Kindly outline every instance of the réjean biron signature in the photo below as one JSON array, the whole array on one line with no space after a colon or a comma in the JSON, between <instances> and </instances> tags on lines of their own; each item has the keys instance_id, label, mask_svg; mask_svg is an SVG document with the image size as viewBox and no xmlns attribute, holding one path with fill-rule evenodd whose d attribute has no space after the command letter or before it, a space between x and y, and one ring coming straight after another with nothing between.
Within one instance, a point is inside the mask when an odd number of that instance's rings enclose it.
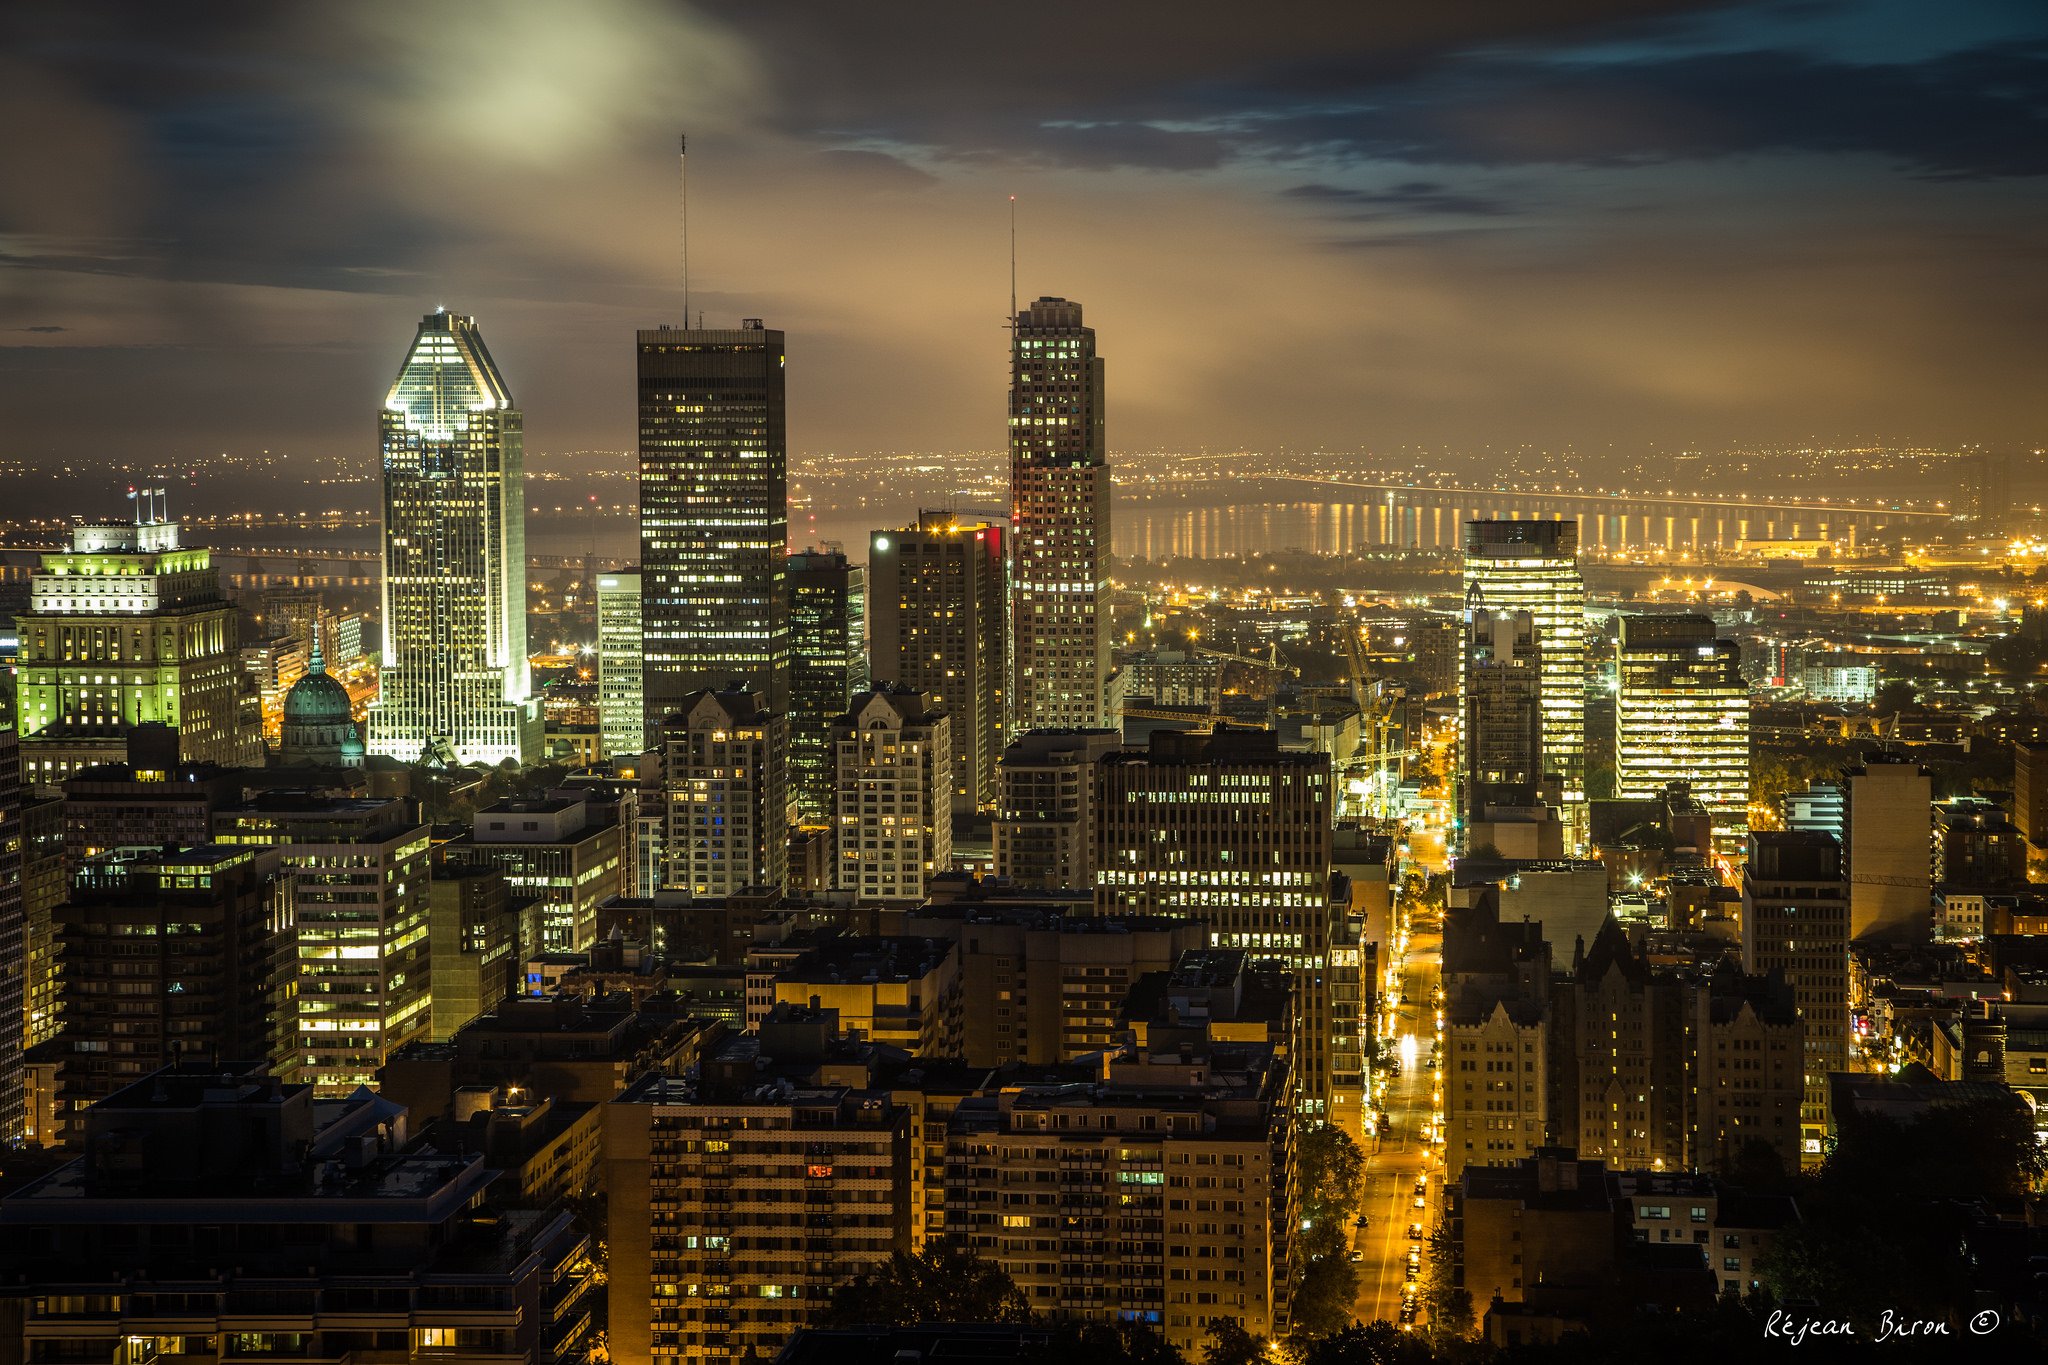
<instances>
[{"instance_id":1,"label":"r\u00e9jean biron signature","mask_svg":"<svg viewBox=\"0 0 2048 1365\"><path fill-rule=\"evenodd\" d=\"M1785 1341L1795 1346L1817 1339L1867 1336L1875 1342L1955 1336L1955 1332L1948 1322L1914 1317L1886 1308L1864 1334L1849 1319L1802 1315L1774 1309L1764 1327L1764 1337ZM2002 1320L1996 1312L1984 1310L1970 1318L1964 1327L1970 1335L1985 1336L1997 1330Z\"/></svg>"}]
</instances>

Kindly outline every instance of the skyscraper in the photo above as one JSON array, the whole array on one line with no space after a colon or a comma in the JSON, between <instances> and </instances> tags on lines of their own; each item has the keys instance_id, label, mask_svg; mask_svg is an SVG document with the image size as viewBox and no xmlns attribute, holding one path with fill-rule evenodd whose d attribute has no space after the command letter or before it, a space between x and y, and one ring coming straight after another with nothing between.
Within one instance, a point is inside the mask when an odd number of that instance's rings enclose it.
<instances>
[{"instance_id":1,"label":"skyscraper","mask_svg":"<svg viewBox=\"0 0 2048 1365\"><path fill-rule=\"evenodd\" d=\"M1100 914L1161 914L1188 917L1209 926L1211 945L1284 960L1298 979L1295 1019L1300 1097L1309 1113L1331 1122L1356 1121L1360 1096L1334 1092L1331 1039L1342 1029L1355 1036L1360 1021L1334 1019L1331 1001L1333 928L1344 912L1331 901L1333 782L1328 754L1280 750L1275 732L1225 728L1209 733L1154 731L1148 748L1108 752L1097 761L1094 799L1096 911Z\"/></svg>"},{"instance_id":2,"label":"skyscraper","mask_svg":"<svg viewBox=\"0 0 2048 1365\"><path fill-rule=\"evenodd\" d=\"M526 642L526 569L522 419L472 317L439 311L425 316L384 404L380 425L383 484L383 629L381 695L370 712L368 753L413 762L425 753L485 764L536 761L542 746L542 716L531 692Z\"/></svg>"},{"instance_id":3,"label":"skyscraper","mask_svg":"<svg viewBox=\"0 0 2048 1365\"><path fill-rule=\"evenodd\" d=\"M941 512L924 512L913 526L871 535L869 569L874 584L869 652L871 677L939 696L949 713L953 747L953 814L964 817L994 808L997 763L1003 751L1005 666L1004 535L1002 527Z\"/></svg>"},{"instance_id":4,"label":"skyscraper","mask_svg":"<svg viewBox=\"0 0 2048 1365\"><path fill-rule=\"evenodd\" d=\"M784 334L747 318L739 330L661 328L637 333L644 704L650 735L686 695L740 683L780 714L789 707L790 639L786 586L787 478L784 389Z\"/></svg>"},{"instance_id":5,"label":"skyscraper","mask_svg":"<svg viewBox=\"0 0 2048 1365\"><path fill-rule=\"evenodd\" d=\"M1850 910L1840 845L1827 834L1807 831L1752 832L1742 882L1742 954L1744 971L1756 976L1778 971L1791 988L1803 1027L1804 1079L1800 1118L1802 1165L1819 1164L1829 1126L1829 1075L1849 1069ZM1925 865L1924 839L1916 846Z\"/></svg>"},{"instance_id":6,"label":"skyscraper","mask_svg":"<svg viewBox=\"0 0 2048 1365\"><path fill-rule=\"evenodd\" d=\"M154 721L174 728L181 760L253 767L260 763L259 721L240 668L237 618L207 549L182 546L179 525L152 509L135 522L85 523L73 528L71 549L45 554L31 581L31 609L17 618L21 643L17 714L24 779L36 788L51 789L79 769L123 760L129 728Z\"/></svg>"},{"instance_id":7,"label":"skyscraper","mask_svg":"<svg viewBox=\"0 0 2048 1365\"><path fill-rule=\"evenodd\" d=\"M636 567L598 575L597 586L598 675L601 752L606 758L644 753L649 747L643 698L641 575Z\"/></svg>"},{"instance_id":8,"label":"skyscraper","mask_svg":"<svg viewBox=\"0 0 2048 1365\"><path fill-rule=\"evenodd\" d=\"M1750 786L1750 707L1748 686L1740 672L1740 647L1735 641L1718 638L1712 618L1690 614L1622 617L1616 700L1616 794L1623 799L1656 798L1671 782L1684 781L1712 815L1716 849L1732 859L1740 856L1747 835Z\"/></svg>"},{"instance_id":9,"label":"skyscraper","mask_svg":"<svg viewBox=\"0 0 2048 1365\"><path fill-rule=\"evenodd\" d=\"M1080 304L1047 296L1023 310L1014 318L1009 412L1012 510L1011 587L1012 599L1011 734L1038 728L1093 728L1107 724L1106 682L1110 664L1107 569L1110 536L1110 481L1106 463L1103 361L1095 354L1095 332L1083 324Z\"/></svg>"},{"instance_id":10,"label":"skyscraper","mask_svg":"<svg viewBox=\"0 0 2048 1365\"><path fill-rule=\"evenodd\" d=\"M830 825L834 809L834 771L830 733L833 722L845 712L853 697L868 688L867 572L837 551L808 550L789 556L786 563L792 647L789 717L789 793L799 824Z\"/></svg>"},{"instance_id":11,"label":"skyscraper","mask_svg":"<svg viewBox=\"0 0 2048 1365\"><path fill-rule=\"evenodd\" d=\"M1545 774L1560 778L1567 826L1583 837L1585 790L1585 706L1586 660L1584 588L1577 564L1578 523L1564 520L1482 521L1466 522L1463 585L1469 601L1476 587L1479 600L1494 611L1529 612L1541 660L1542 757Z\"/></svg>"},{"instance_id":12,"label":"skyscraper","mask_svg":"<svg viewBox=\"0 0 2048 1365\"><path fill-rule=\"evenodd\" d=\"M1534 789L1544 776L1541 719L1542 657L1529 611L1495 611L1475 596L1469 604L1463 697L1463 796L1468 822L1499 787ZM1517 795L1509 804L1528 798Z\"/></svg>"}]
</instances>

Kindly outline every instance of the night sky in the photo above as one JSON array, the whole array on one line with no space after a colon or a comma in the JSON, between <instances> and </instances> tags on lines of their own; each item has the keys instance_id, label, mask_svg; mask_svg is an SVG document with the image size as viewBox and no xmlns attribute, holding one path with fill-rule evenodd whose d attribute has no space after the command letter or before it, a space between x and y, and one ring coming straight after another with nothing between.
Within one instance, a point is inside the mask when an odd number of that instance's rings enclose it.
<instances>
[{"instance_id":1,"label":"night sky","mask_svg":"<svg viewBox=\"0 0 2048 1365\"><path fill-rule=\"evenodd\" d=\"M476 314L526 416L530 450L631 448L631 329L678 318L676 132L690 134L693 304L713 323L760 315L790 333L791 444L800 451L995 448L1002 440L1009 194L1018 195L1020 292L1081 299L1109 360L1111 449L1321 447L1388 455L1425 444L1574 443L1586 450L1845 440L2048 445L2048 6L2037 0L1804 0L1726 5L1430 0L1426 3L724 3L372 0L327 5L17 3L0 22L0 457L44 464L271 447L369 465L378 406L420 314L438 305Z\"/></svg>"}]
</instances>

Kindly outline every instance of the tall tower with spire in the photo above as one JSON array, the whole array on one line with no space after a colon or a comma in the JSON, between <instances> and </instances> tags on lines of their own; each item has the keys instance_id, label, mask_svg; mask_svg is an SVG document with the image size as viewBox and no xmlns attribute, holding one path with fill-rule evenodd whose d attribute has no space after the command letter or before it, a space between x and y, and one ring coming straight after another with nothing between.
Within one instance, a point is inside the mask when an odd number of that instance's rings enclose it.
<instances>
[{"instance_id":1,"label":"tall tower with spire","mask_svg":"<svg viewBox=\"0 0 2048 1365\"><path fill-rule=\"evenodd\" d=\"M1012 500L1012 733L1041 728L1096 728L1107 724L1106 680L1111 667L1107 567L1110 525L1110 484L1106 462L1103 361L1096 355L1094 330L1083 325L1081 304L1043 296L1014 316L1012 332L1012 373L1009 408Z\"/></svg>"},{"instance_id":2,"label":"tall tower with spire","mask_svg":"<svg viewBox=\"0 0 2048 1365\"><path fill-rule=\"evenodd\" d=\"M472 318L439 310L424 318L380 414L383 489L382 693L370 712L368 752L408 762L427 756L488 764L537 761L542 747L542 717L531 690L526 644L526 566L521 415Z\"/></svg>"}]
</instances>

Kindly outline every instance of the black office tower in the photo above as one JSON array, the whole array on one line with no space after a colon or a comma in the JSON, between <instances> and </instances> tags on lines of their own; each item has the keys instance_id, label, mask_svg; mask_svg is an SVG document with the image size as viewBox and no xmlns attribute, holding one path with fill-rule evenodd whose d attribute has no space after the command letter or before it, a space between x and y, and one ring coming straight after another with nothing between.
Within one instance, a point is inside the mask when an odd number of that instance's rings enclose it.
<instances>
[{"instance_id":1,"label":"black office tower","mask_svg":"<svg viewBox=\"0 0 2048 1365\"><path fill-rule=\"evenodd\" d=\"M739 685L761 696L772 711L784 712L789 700L790 636L786 590L787 482L783 333L748 318L738 330L661 328L637 333L644 704L650 735L687 694Z\"/></svg>"}]
</instances>

